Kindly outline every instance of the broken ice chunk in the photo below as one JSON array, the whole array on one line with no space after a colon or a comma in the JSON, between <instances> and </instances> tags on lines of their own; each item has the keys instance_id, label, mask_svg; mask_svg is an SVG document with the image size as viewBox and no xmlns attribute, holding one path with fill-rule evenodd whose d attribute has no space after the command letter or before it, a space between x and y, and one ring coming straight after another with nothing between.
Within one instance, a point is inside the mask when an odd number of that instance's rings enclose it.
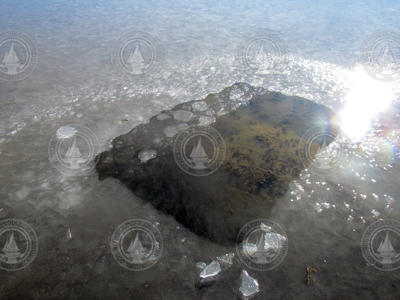
<instances>
[{"instance_id":1,"label":"broken ice chunk","mask_svg":"<svg viewBox=\"0 0 400 300\"><path fill-rule=\"evenodd\" d=\"M239 290L245 298L246 297L250 297L254 295L259 292L259 285L257 280L253 278L248 274L246 270L242 270L241 277L241 285Z\"/></svg>"},{"instance_id":2,"label":"broken ice chunk","mask_svg":"<svg viewBox=\"0 0 400 300\"><path fill-rule=\"evenodd\" d=\"M189 128L189 126L185 123L181 123L176 126L176 127L178 131L183 131Z\"/></svg>"},{"instance_id":3,"label":"broken ice chunk","mask_svg":"<svg viewBox=\"0 0 400 300\"><path fill-rule=\"evenodd\" d=\"M157 114L157 119L161 121L168 119L169 119L169 116L166 114L162 113L158 115Z\"/></svg>"},{"instance_id":4,"label":"broken ice chunk","mask_svg":"<svg viewBox=\"0 0 400 300\"><path fill-rule=\"evenodd\" d=\"M56 135L58 139L64 139L72 137L77 133L77 130L74 128L68 125L67 126L63 126L57 129L59 130L56 131Z\"/></svg>"},{"instance_id":5,"label":"broken ice chunk","mask_svg":"<svg viewBox=\"0 0 400 300\"><path fill-rule=\"evenodd\" d=\"M166 126L168 127L164 128L163 132L167 137L171 137L175 136L178 132L176 128L174 127L176 126Z\"/></svg>"},{"instance_id":6,"label":"broken ice chunk","mask_svg":"<svg viewBox=\"0 0 400 300\"><path fill-rule=\"evenodd\" d=\"M221 270L221 268L219 262L215 260L213 260L210 264L206 266L200 274L201 279L202 278L206 278L216 276Z\"/></svg>"},{"instance_id":7,"label":"broken ice chunk","mask_svg":"<svg viewBox=\"0 0 400 300\"><path fill-rule=\"evenodd\" d=\"M151 159L155 158L157 155L157 151L155 150L150 149L148 150L143 150L139 152L138 157L140 159L141 163L145 163Z\"/></svg>"},{"instance_id":8,"label":"broken ice chunk","mask_svg":"<svg viewBox=\"0 0 400 300\"><path fill-rule=\"evenodd\" d=\"M233 263L233 259L235 255L234 253L227 253L227 254L217 257L217 260L221 263L232 265Z\"/></svg>"},{"instance_id":9,"label":"broken ice chunk","mask_svg":"<svg viewBox=\"0 0 400 300\"><path fill-rule=\"evenodd\" d=\"M173 111L173 115L175 120L184 122L188 122L193 116L193 113L189 111L179 110L177 111Z\"/></svg>"},{"instance_id":10,"label":"broken ice chunk","mask_svg":"<svg viewBox=\"0 0 400 300\"><path fill-rule=\"evenodd\" d=\"M184 123L181 123L175 126L167 126L167 127L163 129L163 133L168 137L171 138L175 136L179 131L183 131L190 127L188 125Z\"/></svg>"}]
</instances>

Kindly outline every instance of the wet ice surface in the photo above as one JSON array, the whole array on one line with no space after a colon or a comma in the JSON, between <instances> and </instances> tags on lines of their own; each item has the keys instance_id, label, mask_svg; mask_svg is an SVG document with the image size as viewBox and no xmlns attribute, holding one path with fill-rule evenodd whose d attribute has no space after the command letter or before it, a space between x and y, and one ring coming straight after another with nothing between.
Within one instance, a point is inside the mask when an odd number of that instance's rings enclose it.
<instances>
[{"instance_id":1,"label":"wet ice surface","mask_svg":"<svg viewBox=\"0 0 400 300\"><path fill-rule=\"evenodd\" d=\"M66 177L51 165L48 159L48 147L51 137L56 133L64 136L70 134L68 124L80 123L90 128L98 137L101 151L107 149L113 138L148 120L152 116L179 103L201 98L237 82L243 82L292 95L302 96L338 111L351 87L351 80L359 46L366 35L380 28L398 29L399 3L380 1L369 5L307 1L292 3L281 1L244 3L239 1L207 4L157 1L151 8L139 3L102 3L58 2L42 5L33 2L17 3L0 2L0 25L3 30L18 28L34 37L38 45L39 65L28 79L18 82L0 82L0 174L1 218L15 217L25 220L35 228L40 240L40 253L29 269L13 277L5 271L0 274L3 284L1 292L13 295L31 290L39 297L63 295L96 295L129 297L145 299L189 299L198 296L204 299L233 299L240 287L240 272L228 282L223 281L200 291L193 286L199 275L195 266L198 261L210 261L221 254L235 251L197 237L177 224L173 218L159 213L126 190L115 180L98 181L95 175L80 177ZM398 293L396 274L392 272L380 273L365 264L360 249L360 238L367 225L378 218L399 218L399 165L395 150L399 145L399 112L390 107L394 120L388 128L380 128L380 120L376 120L375 130L366 136L360 145L345 144L345 160L334 173L321 174L306 170L291 185L291 190L275 206L270 217L280 223L288 234L289 250L287 258L279 269L268 272L249 273L258 280L261 290L255 298L309 297L360 296L370 298ZM147 271L133 274L121 269L110 254L108 244L113 231L121 222L133 218L145 218L158 223L165 242L165 252L161 262ZM157 71L140 77L125 77L110 64L110 51L119 36L132 27L149 32L157 37L165 53ZM288 59L279 72L269 72L264 69L250 70L237 61L236 48L248 34L262 28L276 30L288 46ZM304 287L305 263L318 269L315 287ZM172 116L184 125L191 115L182 111ZM166 128L164 133L171 137L180 128ZM195 110L207 111L205 104L197 102ZM17 291L18 283L27 279L30 283ZM204 125L213 121L212 116L203 115ZM149 160L155 153L145 152L142 157ZM230 95L233 105L240 95Z\"/></svg>"}]
</instances>

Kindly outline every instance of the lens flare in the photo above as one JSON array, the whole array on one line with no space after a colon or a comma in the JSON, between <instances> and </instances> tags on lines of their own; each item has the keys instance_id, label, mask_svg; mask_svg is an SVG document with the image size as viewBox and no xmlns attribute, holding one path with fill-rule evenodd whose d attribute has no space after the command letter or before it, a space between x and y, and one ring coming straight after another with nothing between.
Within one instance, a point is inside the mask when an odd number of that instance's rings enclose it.
<instances>
[{"instance_id":1,"label":"lens flare","mask_svg":"<svg viewBox=\"0 0 400 300\"><path fill-rule=\"evenodd\" d=\"M335 117L334 121L341 129L345 135L353 141L359 141L371 129L372 121L376 118L378 114L388 109L394 100L395 98L394 87L394 83L386 82L382 82L375 80L365 72L364 68L361 66L356 66L354 70L350 75L350 89L345 98L345 103L344 107Z\"/></svg>"}]
</instances>

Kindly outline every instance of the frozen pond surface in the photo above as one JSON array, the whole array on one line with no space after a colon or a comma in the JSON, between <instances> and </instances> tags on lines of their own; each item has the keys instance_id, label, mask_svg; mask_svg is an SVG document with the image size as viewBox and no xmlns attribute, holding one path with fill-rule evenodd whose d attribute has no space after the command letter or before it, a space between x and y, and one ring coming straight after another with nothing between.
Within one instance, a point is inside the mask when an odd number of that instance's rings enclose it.
<instances>
[{"instance_id":1,"label":"frozen pond surface","mask_svg":"<svg viewBox=\"0 0 400 300\"><path fill-rule=\"evenodd\" d=\"M400 169L396 150L399 146L399 82L378 83L357 65L364 40L378 30L400 30L398 19L400 4L394 1L369 1L362 3L343 1L303 1L223 1L217 2L155 1L145 4L139 1L98 1L0 2L0 30L19 30L35 41L38 58L37 66L30 76L21 81L0 81L0 218L22 218L36 230L40 244L36 260L21 272L1 272L0 298L55 298L156 299L234 299L239 292L243 267L238 259L221 280L210 286L196 288L200 272L195 263L201 261L210 264L216 257L236 250L217 245L198 237L178 224L172 217L162 214L133 195L116 180L99 181L94 173L81 177L67 177L49 162L48 146L60 127L78 123L90 129L98 140L98 153L108 148L112 139L162 111L182 102L199 99L239 81L291 95L301 96L332 108L336 112L345 111L343 124L348 133L365 135L359 144L346 142L343 163L334 173L318 174L305 170L299 178L291 183L291 189L272 210L271 218L282 226L288 235L289 253L279 268L264 272L246 270L251 277L257 279L260 290L255 299L332 298L372 298L390 299L400 291L398 271L382 272L366 264L360 249L361 238L368 225L380 218L399 219ZM164 251L161 260L150 269L139 272L126 271L115 262L109 250L109 242L114 229L126 219L144 218L156 224L164 239ZM121 67L113 63L112 57L121 37L132 29L145 32L153 37L158 50L154 68L140 75L125 74ZM277 68L266 66L251 68L237 56L250 37L269 36L272 31L287 55ZM316 267L314 286L305 286L305 264ZM396 251L400 252L400 238L391 242ZM368 121L375 123L371 132L365 133ZM380 108L384 115L373 119ZM351 126L346 123L354 119L358 122Z\"/></svg>"}]
</instances>

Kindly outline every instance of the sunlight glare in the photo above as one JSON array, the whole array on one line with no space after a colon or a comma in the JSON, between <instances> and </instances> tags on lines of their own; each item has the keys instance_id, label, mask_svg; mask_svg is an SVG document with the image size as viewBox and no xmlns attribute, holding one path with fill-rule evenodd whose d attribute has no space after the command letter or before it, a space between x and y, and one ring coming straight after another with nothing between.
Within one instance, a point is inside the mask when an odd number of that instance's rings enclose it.
<instances>
[{"instance_id":1,"label":"sunlight glare","mask_svg":"<svg viewBox=\"0 0 400 300\"><path fill-rule=\"evenodd\" d=\"M375 80L366 72L362 66L356 66L350 77L350 89L346 96L344 108L338 114L336 119L344 134L353 141L358 141L370 130L373 119L380 113L389 108L395 97L392 83L386 82L382 82Z\"/></svg>"}]
</instances>

